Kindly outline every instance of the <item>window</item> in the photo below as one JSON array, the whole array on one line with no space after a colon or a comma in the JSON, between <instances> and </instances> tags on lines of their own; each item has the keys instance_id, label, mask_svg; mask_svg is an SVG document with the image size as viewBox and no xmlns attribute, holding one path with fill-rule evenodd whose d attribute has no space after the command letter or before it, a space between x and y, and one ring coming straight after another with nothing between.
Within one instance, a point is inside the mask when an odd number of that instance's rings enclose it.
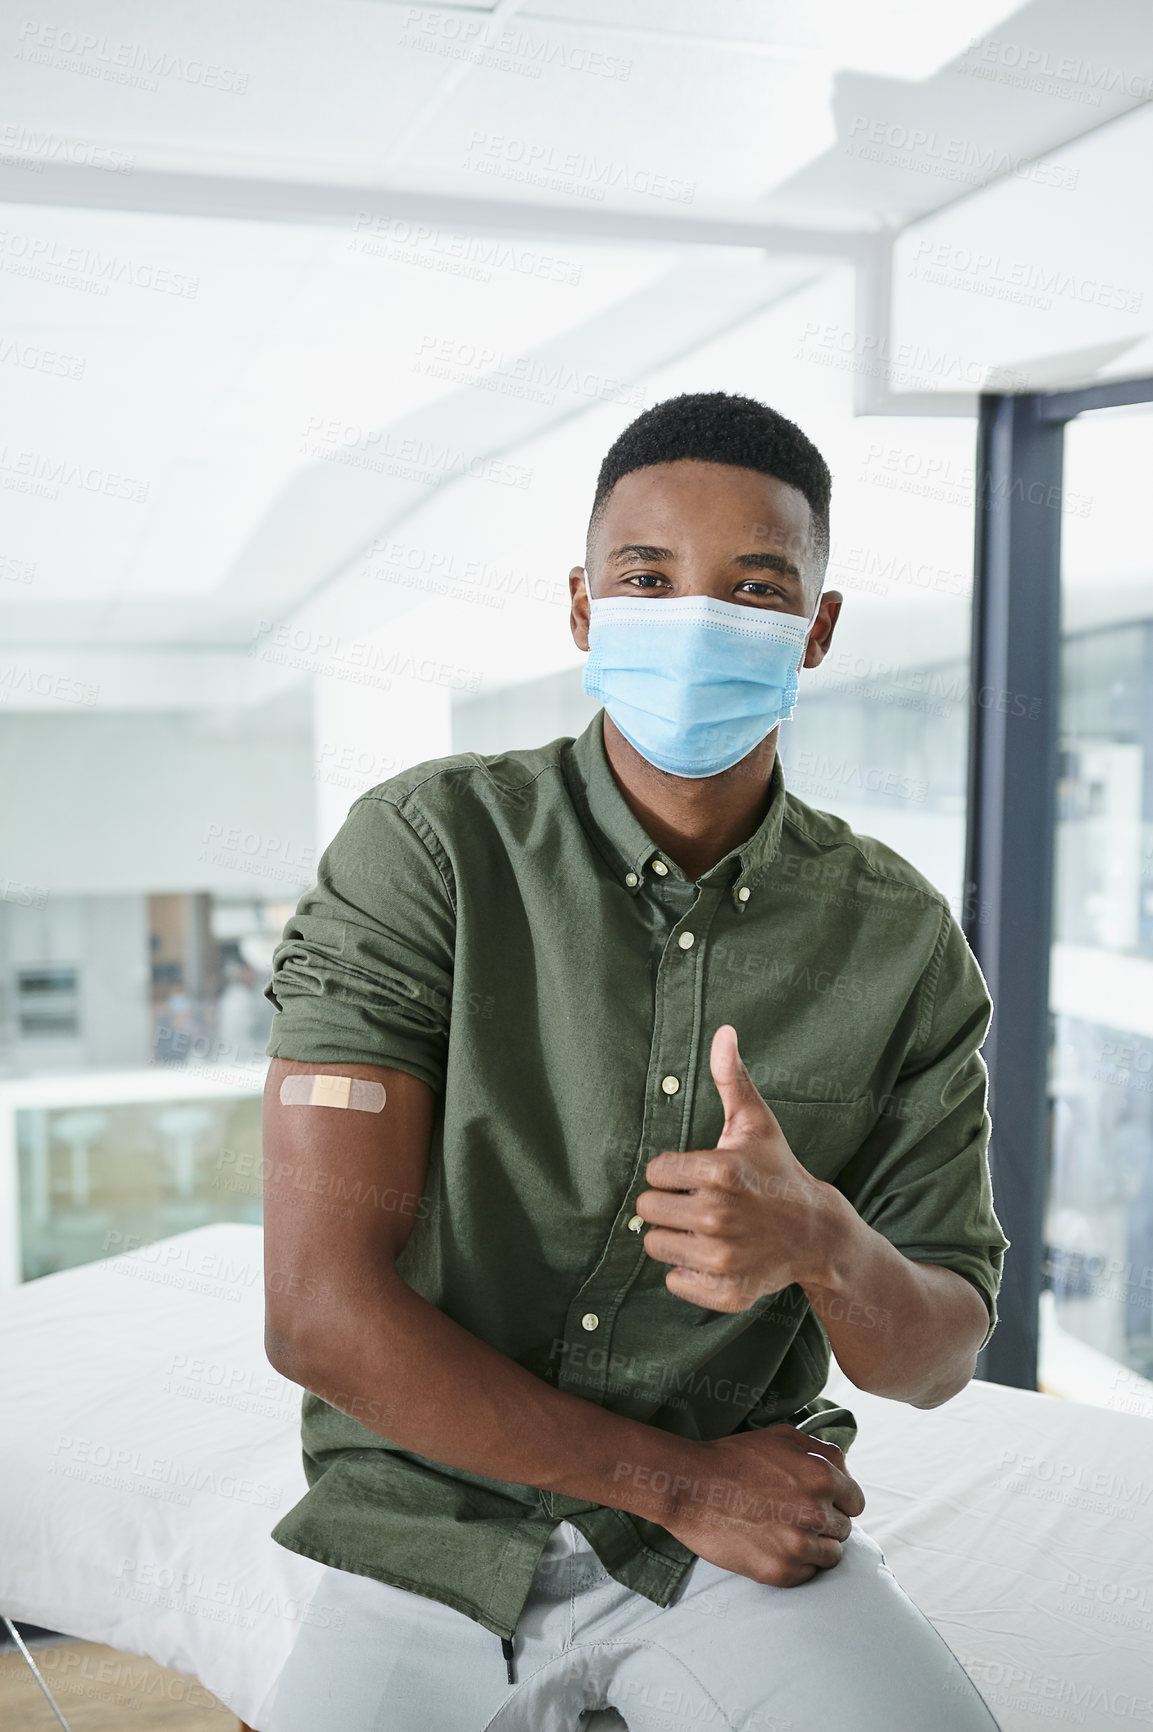
<instances>
[{"instance_id":1,"label":"window","mask_svg":"<svg viewBox=\"0 0 1153 1732\"><path fill-rule=\"evenodd\" d=\"M1153 455L1153 405L1082 415L1068 425L1065 441L1065 496L1087 501L1088 511L1067 517L1062 543L1062 639L1051 975L1051 1165L1045 1227L1045 1276L1054 1320L1063 1331L1117 1363L1122 1388L1127 1373L1153 1380L1153 552L1153 509L1146 480Z\"/></svg>"}]
</instances>

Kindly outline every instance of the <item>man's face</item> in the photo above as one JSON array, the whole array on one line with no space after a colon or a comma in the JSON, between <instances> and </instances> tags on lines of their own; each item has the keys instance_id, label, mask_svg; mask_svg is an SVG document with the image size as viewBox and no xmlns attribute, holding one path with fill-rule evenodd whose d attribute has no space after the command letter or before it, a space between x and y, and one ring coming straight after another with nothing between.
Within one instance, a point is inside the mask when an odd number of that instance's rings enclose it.
<instances>
[{"instance_id":1,"label":"man's face","mask_svg":"<svg viewBox=\"0 0 1153 1732\"><path fill-rule=\"evenodd\" d=\"M635 470L616 483L593 534L588 555L588 580L596 599L642 595L655 598L702 595L744 606L808 618L820 589L821 575L816 568L810 543L812 513L805 497L792 486L753 470L718 463L681 460ZM587 611L574 609L573 632L579 648L587 649ZM582 567L572 571L574 603L583 592ZM819 623L827 609L822 601Z\"/></svg>"}]
</instances>

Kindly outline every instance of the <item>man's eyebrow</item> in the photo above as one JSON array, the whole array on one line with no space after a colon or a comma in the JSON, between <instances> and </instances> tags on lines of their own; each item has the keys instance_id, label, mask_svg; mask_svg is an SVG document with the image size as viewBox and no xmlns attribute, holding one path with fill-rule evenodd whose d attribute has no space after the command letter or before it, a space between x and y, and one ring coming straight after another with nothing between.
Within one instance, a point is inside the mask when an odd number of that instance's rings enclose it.
<instances>
[{"instance_id":1,"label":"man's eyebrow","mask_svg":"<svg viewBox=\"0 0 1153 1732\"><path fill-rule=\"evenodd\" d=\"M672 550L644 544L625 544L611 552L607 557L608 563L624 563L637 558L648 561L663 562L673 560L676 556Z\"/></svg>"},{"instance_id":2,"label":"man's eyebrow","mask_svg":"<svg viewBox=\"0 0 1153 1732\"><path fill-rule=\"evenodd\" d=\"M765 552L757 552L736 557L734 562L744 568L762 570L771 570L781 575L792 577L800 583L801 575L796 565L782 555Z\"/></svg>"}]
</instances>

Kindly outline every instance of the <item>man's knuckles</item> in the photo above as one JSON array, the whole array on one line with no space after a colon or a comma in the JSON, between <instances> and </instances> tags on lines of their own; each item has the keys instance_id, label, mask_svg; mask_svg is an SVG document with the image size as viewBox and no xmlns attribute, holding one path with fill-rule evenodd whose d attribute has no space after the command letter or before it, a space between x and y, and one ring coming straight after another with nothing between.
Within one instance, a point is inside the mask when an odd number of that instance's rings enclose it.
<instances>
[{"instance_id":1,"label":"man's knuckles","mask_svg":"<svg viewBox=\"0 0 1153 1732\"><path fill-rule=\"evenodd\" d=\"M697 1211L694 1224L697 1231L705 1235L714 1236L720 1235L727 1231L730 1225L730 1213L721 1200L710 1196L701 1203Z\"/></svg>"},{"instance_id":2,"label":"man's knuckles","mask_svg":"<svg viewBox=\"0 0 1153 1732\"><path fill-rule=\"evenodd\" d=\"M785 1588L796 1585L803 1577L798 1576L793 1566L782 1561L763 1566L753 1574L753 1578L763 1585Z\"/></svg>"},{"instance_id":3,"label":"man's knuckles","mask_svg":"<svg viewBox=\"0 0 1153 1732\"><path fill-rule=\"evenodd\" d=\"M709 1273L722 1277L734 1276L739 1272L741 1261L736 1247L729 1240L719 1239L715 1243L708 1245L701 1253L705 1268Z\"/></svg>"}]
</instances>

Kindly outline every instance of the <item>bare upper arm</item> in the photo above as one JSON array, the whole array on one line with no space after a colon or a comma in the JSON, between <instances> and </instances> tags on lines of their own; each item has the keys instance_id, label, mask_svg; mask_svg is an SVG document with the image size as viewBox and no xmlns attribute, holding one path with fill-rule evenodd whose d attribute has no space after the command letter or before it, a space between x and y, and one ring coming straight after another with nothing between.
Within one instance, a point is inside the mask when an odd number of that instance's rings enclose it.
<instances>
[{"instance_id":1,"label":"bare upper arm","mask_svg":"<svg viewBox=\"0 0 1153 1732\"><path fill-rule=\"evenodd\" d=\"M342 1291L364 1291L389 1274L412 1231L426 1182L435 1095L425 1082L399 1069L347 1062L325 1064L273 1058L264 1093L263 1132L266 1352L273 1365L300 1356L313 1332L323 1335L325 1306L338 1282ZM285 1105L279 1095L286 1076L337 1075L382 1084L386 1102L379 1112L315 1105Z\"/></svg>"}]
</instances>

